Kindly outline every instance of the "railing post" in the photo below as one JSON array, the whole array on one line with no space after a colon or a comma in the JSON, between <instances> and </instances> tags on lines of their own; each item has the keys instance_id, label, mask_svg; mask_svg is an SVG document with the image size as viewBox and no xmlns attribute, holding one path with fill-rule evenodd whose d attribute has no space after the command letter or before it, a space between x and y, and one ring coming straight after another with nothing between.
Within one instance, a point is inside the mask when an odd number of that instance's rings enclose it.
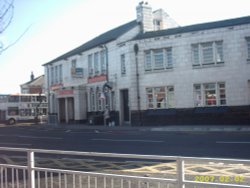
<instances>
[{"instance_id":1,"label":"railing post","mask_svg":"<svg viewBox=\"0 0 250 188\"><path fill-rule=\"evenodd\" d=\"M184 163L184 159L178 158L177 159L177 176L178 184L178 188L185 188L184 180L185 178Z\"/></svg>"},{"instance_id":2,"label":"railing post","mask_svg":"<svg viewBox=\"0 0 250 188\"><path fill-rule=\"evenodd\" d=\"M28 165L27 163L28 171L28 188L35 188L35 172L34 167L35 161L34 156L34 152L29 150L27 153Z\"/></svg>"}]
</instances>

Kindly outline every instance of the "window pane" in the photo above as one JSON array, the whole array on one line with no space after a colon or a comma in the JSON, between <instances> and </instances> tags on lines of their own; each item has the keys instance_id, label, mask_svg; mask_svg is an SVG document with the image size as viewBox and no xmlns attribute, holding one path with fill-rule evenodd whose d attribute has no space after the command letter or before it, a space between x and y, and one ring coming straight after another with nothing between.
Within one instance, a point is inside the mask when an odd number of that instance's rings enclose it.
<instances>
[{"instance_id":1,"label":"window pane","mask_svg":"<svg viewBox=\"0 0 250 188\"><path fill-rule=\"evenodd\" d=\"M222 41L214 43L216 44L216 62L223 62L223 48Z\"/></svg>"},{"instance_id":2,"label":"window pane","mask_svg":"<svg viewBox=\"0 0 250 188\"><path fill-rule=\"evenodd\" d=\"M168 48L167 50L166 48L166 64L167 68L169 68L173 66L172 52L172 48Z\"/></svg>"},{"instance_id":3,"label":"window pane","mask_svg":"<svg viewBox=\"0 0 250 188\"><path fill-rule=\"evenodd\" d=\"M106 62L105 51L104 50L100 52L100 56L101 66L101 72L102 74L106 74Z\"/></svg>"},{"instance_id":4,"label":"window pane","mask_svg":"<svg viewBox=\"0 0 250 188\"><path fill-rule=\"evenodd\" d=\"M250 59L250 38L247 38L247 47L248 59Z\"/></svg>"},{"instance_id":5,"label":"window pane","mask_svg":"<svg viewBox=\"0 0 250 188\"><path fill-rule=\"evenodd\" d=\"M167 94L167 107L169 108L173 108L175 104L174 97L174 87L172 86L168 86L167 89L168 93Z\"/></svg>"},{"instance_id":6,"label":"window pane","mask_svg":"<svg viewBox=\"0 0 250 188\"><path fill-rule=\"evenodd\" d=\"M99 53L98 52L94 54L94 64L95 74L99 74Z\"/></svg>"},{"instance_id":7,"label":"window pane","mask_svg":"<svg viewBox=\"0 0 250 188\"><path fill-rule=\"evenodd\" d=\"M19 102L19 96L9 96L8 101L9 102Z\"/></svg>"},{"instance_id":8,"label":"window pane","mask_svg":"<svg viewBox=\"0 0 250 188\"><path fill-rule=\"evenodd\" d=\"M213 48L212 43L204 43L206 44L202 44L202 50L203 64L209 64L213 63Z\"/></svg>"},{"instance_id":9,"label":"window pane","mask_svg":"<svg viewBox=\"0 0 250 188\"><path fill-rule=\"evenodd\" d=\"M146 70L151 70L152 69L151 56L151 52L150 51L146 51L145 54L145 70L148 71Z\"/></svg>"},{"instance_id":10,"label":"window pane","mask_svg":"<svg viewBox=\"0 0 250 188\"><path fill-rule=\"evenodd\" d=\"M21 102L31 102L31 97L29 96L21 96Z\"/></svg>"},{"instance_id":11,"label":"window pane","mask_svg":"<svg viewBox=\"0 0 250 188\"><path fill-rule=\"evenodd\" d=\"M92 54L90 55L88 55L88 64L89 76L92 76L93 75L93 71L92 58Z\"/></svg>"},{"instance_id":12,"label":"window pane","mask_svg":"<svg viewBox=\"0 0 250 188\"><path fill-rule=\"evenodd\" d=\"M8 115L13 116L18 115L19 114L18 109L18 107L8 107Z\"/></svg>"},{"instance_id":13,"label":"window pane","mask_svg":"<svg viewBox=\"0 0 250 188\"><path fill-rule=\"evenodd\" d=\"M199 59L199 51L198 44L194 44L196 45L192 45L192 51L193 61L193 65L199 65L200 64Z\"/></svg>"},{"instance_id":14,"label":"window pane","mask_svg":"<svg viewBox=\"0 0 250 188\"><path fill-rule=\"evenodd\" d=\"M220 83L218 84L219 88L219 99L220 105L226 105L226 94L225 87L225 83Z\"/></svg>"},{"instance_id":15,"label":"window pane","mask_svg":"<svg viewBox=\"0 0 250 188\"><path fill-rule=\"evenodd\" d=\"M121 56L121 74L124 75L126 74L126 70L125 61L125 56L123 53Z\"/></svg>"},{"instance_id":16,"label":"window pane","mask_svg":"<svg viewBox=\"0 0 250 188\"><path fill-rule=\"evenodd\" d=\"M216 87L215 83L210 83L208 84L204 84L204 89L205 101L205 105L210 106L218 104L216 102L216 89L215 85Z\"/></svg>"},{"instance_id":17,"label":"window pane","mask_svg":"<svg viewBox=\"0 0 250 188\"><path fill-rule=\"evenodd\" d=\"M195 107L200 106L202 106L202 100L201 85L199 84L195 84L194 87L194 103Z\"/></svg>"},{"instance_id":18,"label":"window pane","mask_svg":"<svg viewBox=\"0 0 250 188\"><path fill-rule=\"evenodd\" d=\"M163 69L164 68L163 59L163 50L161 49L157 50L154 50L154 64L155 62L154 67L156 69Z\"/></svg>"},{"instance_id":19,"label":"window pane","mask_svg":"<svg viewBox=\"0 0 250 188\"><path fill-rule=\"evenodd\" d=\"M166 98L165 87L156 87L158 88L154 88L154 92L156 103L156 108L166 108Z\"/></svg>"}]
</instances>

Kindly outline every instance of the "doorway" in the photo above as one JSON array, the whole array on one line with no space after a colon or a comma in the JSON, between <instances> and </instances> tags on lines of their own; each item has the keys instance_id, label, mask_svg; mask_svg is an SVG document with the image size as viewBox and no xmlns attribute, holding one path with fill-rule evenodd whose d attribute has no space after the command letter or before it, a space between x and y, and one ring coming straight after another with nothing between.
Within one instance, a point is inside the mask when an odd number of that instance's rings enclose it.
<instances>
[{"instance_id":1,"label":"doorway","mask_svg":"<svg viewBox=\"0 0 250 188\"><path fill-rule=\"evenodd\" d=\"M66 122L66 118L65 107L66 109L65 104L65 98L59 98L59 104L58 102L59 106L59 122L61 123L65 123Z\"/></svg>"},{"instance_id":2,"label":"doorway","mask_svg":"<svg viewBox=\"0 0 250 188\"><path fill-rule=\"evenodd\" d=\"M121 103L120 107L121 117L121 125L129 125L130 121L130 116L129 101L129 93L128 89L125 89L120 91L120 99Z\"/></svg>"}]
</instances>

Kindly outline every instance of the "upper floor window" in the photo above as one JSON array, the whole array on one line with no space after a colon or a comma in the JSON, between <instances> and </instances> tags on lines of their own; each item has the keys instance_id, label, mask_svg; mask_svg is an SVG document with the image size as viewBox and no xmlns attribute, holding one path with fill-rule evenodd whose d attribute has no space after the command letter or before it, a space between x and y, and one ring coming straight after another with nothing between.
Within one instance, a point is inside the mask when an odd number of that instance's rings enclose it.
<instances>
[{"instance_id":1,"label":"upper floor window","mask_svg":"<svg viewBox=\"0 0 250 188\"><path fill-rule=\"evenodd\" d=\"M100 53L100 58L101 70L101 74L106 74L106 51L104 50L103 49Z\"/></svg>"},{"instance_id":2,"label":"upper floor window","mask_svg":"<svg viewBox=\"0 0 250 188\"><path fill-rule=\"evenodd\" d=\"M89 76L93 76L94 72L93 69L92 58L92 54L91 54L89 55L88 56L88 72Z\"/></svg>"},{"instance_id":3,"label":"upper floor window","mask_svg":"<svg viewBox=\"0 0 250 188\"><path fill-rule=\"evenodd\" d=\"M62 64L60 65L59 66L59 81L60 83L64 80L62 79L63 75Z\"/></svg>"},{"instance_id":4,"label":"upper floor window","mask_svg":"<svg viewBox=\"0 0 250 188\"><path fill-rule=\"evenodd\" d=\"M224 63L223 60L223 42L221 41L217 41L215 42L208 42L204 43L194 44L191 45L192 51L192 58L193 66L211 65Z\"/></svg>"},{"instance_id":5,"label":"upper floor window","mask_svg":"<svg viewBox=\"0 0 250 188\"><path fill-rule=\"evenodd\" d=\"M51 84L54 84L54 67L51 67L51 77L50 78Z\"/></svg>"},{"instance_id":6,"label":"upper floor window","mask_svg":"<svg viewBox=\"0 0 250 188\"><path fill-rule=\"evenodd\" d=\"M203 106L211 106L222 105L226 105L226 100L225 83L223 82L221 83L212 83L198 84L194 84L194 104L196 107Z\"/></svg>"},{"instance_id":7,"label":"upper floor window","mask_svg":"<svg viewBox=\"0 0 250 188\"><path fill-rule=\"evenodd\" d=\"M146 88L146 92L147 98L146 96L147 102L147 108L149 109L153 109L157 108L161 109L168 108L173 108L174 106L174 87L172 86L168 86L166 87L162 87Z\"/></svg>"},{"instance_id":8,"label":"upper floor window","mask_svg":"<svg viewBox=\"0 0 250 188\"><path fill-rule=\"evenodd\" d=\"M145 51L144 55L145 61L144 60L145 71L159 70L170 69L168 68L173 68L173 61L172 52L172 48L163 48L165 49L161 49L149 50Z\"/></svg>"},{"instance_id":9,"label":"upper floor window","mask_svg":"<svg viewBox=\"0 0 250 188\"><path fill-rule=\"evenodd\" d=\"M71 62L71 66L72 68L76 68L77 67L77 63L76 59L73 59Z\"/></svg>"},{"instance_id":10,"label":"upper floor window","mask_svg":"<svg viewBox=\"0 0 250 188\"><path fill-rule=\"evenodd\" d=\"M250 37L246 37L247 49L247 60L250 61Z\"/></svg>"},{"instance_id":11,"label":"upper floor window","mask_svg":"<svg viewBox=\"0 0 250 188\"><path fill-rule=\"evenodd\" d=\"M125 58L125 54L123 54L120 56L121 66L121 75L126 75L126 69Z\"/></svg>"},{"instance_id":12,"label":"upper floor window","mask_svg":"<svg viewBox=\"0 0 250 188\"><path fill-rule=\"evenodd\" d=\"M106 74L106 55L105 50L103 50L99 52L95 52L94 54L89 54L88 57L88 68L89 76L94 76L98 75L97 76L101 74Z\"/></svg>"},{"instance_id":13,"label":"upper floor window","mask_svg":"<svg viewBox=\"0 0 250 188\"><path fill-rule=\"evenodd\" d=\"M98 73L99 75L99 53L97 52L95 53L94 54L94 68L96 76Z\"/></svg>"},{"instance_id":14,"label":"upper floor window","mask_svg":"<svg viewBox=\"0 0 250 188\"><path fill-rule=\"evenodd\" d=\"M54 69L55 73L55 83L58 83L58 66L55 66L55 71Z\"/></svg>"}]
</instances>

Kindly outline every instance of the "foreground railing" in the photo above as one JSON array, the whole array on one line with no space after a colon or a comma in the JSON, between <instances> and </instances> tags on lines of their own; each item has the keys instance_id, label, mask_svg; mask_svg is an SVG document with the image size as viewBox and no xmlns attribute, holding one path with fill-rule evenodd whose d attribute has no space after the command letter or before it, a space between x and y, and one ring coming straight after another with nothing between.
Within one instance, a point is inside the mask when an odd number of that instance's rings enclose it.
<instances>
[{"instance_id":1,"label":"foreground railing","mask_svg":"<svg viewBox=\"0 0 250 188\"><path fill-rule=\"evenodd\" d=\"M244 160L223 159L205 158L178 157L170 156L143 155L121 154L102 153L88 152L63 151L51 150L30 149L16 148L12 148L0 147L0 151L5 151L7 155L11 152L23 152L27 153L27 162L26 166L9 164L0 164L0 187L3 188L49 188L103 188L166 188L201 188L206 187L213 188L232 187L250 188L250 179L249 179L243 175L236 175L232 177L223 174L213 175L197 175L192 179L186 180L185 164L190 162L195 164L208 162L219 163L240 164L250 166L250 160ZM148 177L136 175L95 172L91 172L49 168L43 168L35 166L35 154L48 154L74 156L103 157L108 158L133 159L144 160L175 161L176 165L176 174L174 178L158 177Z\"/></svg>"}]
</instances>

